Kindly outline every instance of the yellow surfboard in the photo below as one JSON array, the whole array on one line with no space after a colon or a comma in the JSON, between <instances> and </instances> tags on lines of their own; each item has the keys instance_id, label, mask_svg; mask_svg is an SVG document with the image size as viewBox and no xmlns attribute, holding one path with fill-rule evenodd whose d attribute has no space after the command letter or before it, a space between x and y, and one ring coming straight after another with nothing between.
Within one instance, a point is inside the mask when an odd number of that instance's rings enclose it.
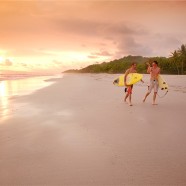
<instances>
[{"instance_id":1,"label":"yellow surfboard","mask_svg":"<svg viewBox=\"0 0 186 186\"><path fill-rule=\"evenodd\" d=\"M138 73L131 73L127 75L127 77L126 81L127 85L132 85L138 82L142 79L143 75ZM125 86L124 80L124 76L126 75L122 75L120 76L113 81L113 84L120 87L121 86Z\"/></svg>"},{"instance_id":2,"label":"yellow surfboard","mask_svg":"<svg viewBox=\"0 0 186 186\"><path fill-rule=\"evenodd\" d=\"M167 90L168 92L168 85L164 79L163 79L161 75L158 75L158 80L159 88L162 90Z\"/></svg>"}]
</instances>

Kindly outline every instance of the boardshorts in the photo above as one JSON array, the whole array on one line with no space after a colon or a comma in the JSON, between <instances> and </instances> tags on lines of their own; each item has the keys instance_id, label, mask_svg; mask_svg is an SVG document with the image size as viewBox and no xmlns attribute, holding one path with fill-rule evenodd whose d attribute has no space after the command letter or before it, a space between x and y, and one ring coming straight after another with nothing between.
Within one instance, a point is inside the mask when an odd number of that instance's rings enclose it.
<instances>
[{"instance_id":1,"label":"boardshorts","mask_svg":"<svg viewBox=\"0 0 186 186\"><path fill-rule=\"evenodd\" d=\"M150 80L150 84L148 90L148 91L150 94L153 88L154 90L154 92L157 93L158 92L159 84L158 85L158 80Z\"/></svg>"},{"instance_id":2,"label":"boardshorts","mask_svg":"<svg viewBox=\"0 0 186 186\"><path fill-rule=\"evenodd\" d=\"M127 86L125 89L125 92L129 93L127 94L132 94L133 85L129 85L131 86Z\"/></svg>"}]
</instances>

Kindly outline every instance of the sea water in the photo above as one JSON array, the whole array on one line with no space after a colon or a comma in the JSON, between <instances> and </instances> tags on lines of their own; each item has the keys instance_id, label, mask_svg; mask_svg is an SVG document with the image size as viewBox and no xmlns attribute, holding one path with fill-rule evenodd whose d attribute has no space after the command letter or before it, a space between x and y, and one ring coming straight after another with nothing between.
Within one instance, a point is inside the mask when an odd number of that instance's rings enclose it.
<instances>
[{"instance_id":1,"label":"sea water","mask_svg":"<svg viewBox=\"0 0 186 186\"><path fill-rule=\"evenodd\" d=\"M4 75L3 79L1 75L0 80L0 97L7 97L19 95L23 95L31 93L36 90L44 87L49 85L53 83L53 81L47 81L48 79L61 78L62 76L62 74L56 74L58 75L48 76L36 76L18 75Z\"/></svg>"},{"instance_id":2,"label":"sea water","mask_svg":"<svg viewBox=\"0 0 186 186\"><path fill-rule=\"evenodd\" d=\"M45 87L50 85L56 81L52 81L56 78L62 78L63 74L59 74L51 76L37 76L19 75L5 74L7 75L1 75L0 78L0 120L11 112L12 105L11 104L11 99L16 97L18 96L27 95L32 93L37 90Z\"/></svg>"}]
</instances>

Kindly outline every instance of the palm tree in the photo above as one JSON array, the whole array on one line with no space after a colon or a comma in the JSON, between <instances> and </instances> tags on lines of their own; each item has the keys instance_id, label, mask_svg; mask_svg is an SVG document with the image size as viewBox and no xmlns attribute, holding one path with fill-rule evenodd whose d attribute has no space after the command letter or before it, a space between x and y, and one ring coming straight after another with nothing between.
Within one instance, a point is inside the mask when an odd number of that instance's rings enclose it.
<instances>
[{"instance_id":1,"label":"palm tree","mask_svg":"<svg viewBox=\"0 0 186 186\"><path fill-rule=\"evenodd\" d=\"M184 74L184 63L186 63L186 45L182 44L180 49L178 49L178 52L180 56L181 60L181 73Z\"/></svg>"},{"instance_id":2,"label":"palm tree","mask_svg":"<svg viewBox=\"0 0 186 186\"><path fill-rule=\"evenodd\" d=\"M173 61L174 65L175 64L177 70L178 76L180 74L179 67L179 54L176 50L173 52L171 52L171 56L170 57Z\"/></svg>"}]
</instances>

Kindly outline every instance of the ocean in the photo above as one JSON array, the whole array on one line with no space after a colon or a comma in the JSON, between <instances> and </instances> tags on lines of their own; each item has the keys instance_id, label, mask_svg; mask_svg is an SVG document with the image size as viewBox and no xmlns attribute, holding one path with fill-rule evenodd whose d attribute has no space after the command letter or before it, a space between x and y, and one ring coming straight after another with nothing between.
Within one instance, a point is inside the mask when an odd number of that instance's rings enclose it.
<instances>
[{"instance_id":1,"label":"ocean","mask_svg":"<svg viewBox=\"0 0 186 186\"><path fill-rule=\"evenodd\" d=\"M1 73L0 80L0 120L5 116L9 114L11 110L12 105L11 103L11 99L16 97L30 94L37 90L45 87L50 85L56 81L52 81L56 78L62 78L63 74L59 74L51 76L33 76L21 74L10 74L2 75Z\"/></svg>"},{"instance_id":2,"label":"ocean","mask_svg":"<svg viewBox=\"0 0 186 186\"><path fill-rule=\"evenodd\" d=\"M36 90L44 87L49 85L53 83L53 81L46 81L49 79L57 78L61 78L62 76L62 74L52 75L38 76L34 76L22 74L0 74L0 97L6 96L7 97L18 95L22 95L31 93Z\"/></svg>"}]
</instances>

